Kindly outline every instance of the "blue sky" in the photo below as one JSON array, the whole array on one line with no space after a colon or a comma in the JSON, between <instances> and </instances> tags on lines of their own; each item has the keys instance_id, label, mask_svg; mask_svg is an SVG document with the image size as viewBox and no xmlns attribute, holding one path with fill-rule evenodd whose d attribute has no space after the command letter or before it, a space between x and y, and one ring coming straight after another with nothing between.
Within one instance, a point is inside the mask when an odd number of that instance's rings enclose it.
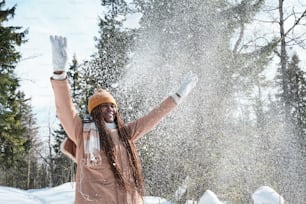
<instances>
[{"instance_id":1,"label":"blue sky","mask_svg":"<svg viewBox=\"0 0 306 204\"><path fill-rule=\"evenodd\" d=\"M23 57L20 63L17 64L16 72L21 81L21 88L27 96L32 98L32 103L33 109L36 114L38 124L41 128L41 134L46 134L49 124L53 125L55 122L54 98L49 79L52 73L51 54L51 46L49 40L49 35L62 35L67 37L68 41L68 63L70 63L73 55L75 54L80 63L96 51L95 46L94 37L98 35L98 16L103 16L103 12L100 0L7 0L6 7L10 7L17 4L14 18L7 22L11 25L21 26L30 30L27 36L28 42L20 47L20 51ZM136 15L132 17L128 17L127 27L137 27L137 20L141 17ZM305 49L298 54L305 55Z\"/></svg>"},{"instance_id":2,"label":"blue sky","mask_svg":"<svg viewBox=\"0 0 306 204\"><path fill-rule=\"evenodd\" d=\"M33 109L37 119L37 122L40 127L40 133L42 137L47 136L49 126L57 125L55 118L54 98L50 82L50 77L52 73L51 52L51 45L49 39L49 35L61 35L67 37L68 41L68 64L70 63L74 54L76 55L79 62L87 59L96 51L94 37L98 35L98 17L104 15L100 0L67 0L63 1L47 0L6 0L6 8L17 4L14 18L8 21L8 25L22 26L24 29L28 28L29 32L27 36L28 42L20 47L20 51L22 55L22 59L18 64L16 68L16 74L21 80L21 89L25 92L26 96L31 97ZM137 27L139 16L136 15L130 16L125 24L128 27Z\"/></svg>"},{"instance_id":3,"label":"blue sky","mask_svg":"<svg viewBox=\"0 0 306 204\"><path fill-rule=\"evenodd\" d=\"M17 6L15 13L15 17L8 22L9 25L21 26L30 30L27 36L28 42L20 47L20 51L22 55L22 61L17 65L16 72L17 76L21 79L21 88L27 96L32 98L32 104L35 115L36 113L37 122L40 127L40 133L42 137L46 136L49 125L53 126L56 122L55 118L53 93L50 84L50 77L52 73L51 52L51 47L49 39L49 35L62 35L67 37L68 41L68 63L70 63L73 55L76 54L77 58L80 62L88 57L95 52L95 47L94 36L98 36L98 17L103 15L100 0L67 0L63 1L45 0L7 0L6 7L10 7L16 4Z\"/></svg>"},{"instance_id":4,"label":"blue sky","mask_svg":"<svg viewBox=\"0 0 306 204\"><path fill-rule=\"evenodd\" d=\"M8 21L8 25L15 25L30 29L27 36L28 42L20 47L20 51L22 55L22 59L18 64L16 68L16 74L21 80L21 88L25 93L27 97L31 97L33 110L36 115L37 123L39 126L39 134L43 141L48 137L48 127L57 127L57 122L55 118L55 112L53 92L50 83L50 77L52 73L51 52L51 45L49 39L49 35L62 35L67 37L68 41L68 64L70 63L73 55L76 54L77 58L80 62L88 58L96 51L95 46L94 37L98 35L98 16L103 16L102 7L99 0L67 0L63 1L45 0L6 0L6 7L10 7L16 4L17 6L14 18Z\"/></svg>"},{"instance_id":5,"label":"blue sky","mask_svg":"<svg viewBox=\"0 0 306 204\"><path fill-rule=\"evenodd\" d=\"M29 28L29 32L26 37L28 42L23 45L19 48L22 55L22 59L18 64L16 68L16 74L21 80L21 89L25 92L26 96L31 98L34 113L36 114L37 122L40 127L40 136L44 138L48 135L48 126L54 127L57 123L55 116L55 112L53 92L50 83L50 76L52 75L51 50L51 45L49 39L49 35L61 35L67 37L68 41L68 64L70 63L74 54L75 54L79 62L87 59L96 51L94 37L98 37L98 18L104 14L101 4L101 0L65 0L61 1L57 0L6 0L6 8L17 5L14 18L7 21L8 25L22 26L25 29ZM125 24L126 27L138 27L139 13L133 16L129 16Z\"/></svg>"}]
</instances>

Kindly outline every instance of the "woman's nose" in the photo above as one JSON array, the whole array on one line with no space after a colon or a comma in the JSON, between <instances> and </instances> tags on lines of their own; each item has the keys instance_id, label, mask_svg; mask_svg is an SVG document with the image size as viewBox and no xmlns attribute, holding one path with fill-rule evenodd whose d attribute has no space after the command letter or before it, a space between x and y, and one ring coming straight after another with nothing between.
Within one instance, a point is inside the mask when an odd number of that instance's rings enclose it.
<instances>
[{"instance_id":1,"label":"woman's nose","mask_svg":"<svg viewBox=\"0 0 306 204\"><path fill-rule=\"evenodd\" d=\"M113 106L112 105L108 105L107 108L107 110L113 110Z\"/></svg>"}]
</instances>

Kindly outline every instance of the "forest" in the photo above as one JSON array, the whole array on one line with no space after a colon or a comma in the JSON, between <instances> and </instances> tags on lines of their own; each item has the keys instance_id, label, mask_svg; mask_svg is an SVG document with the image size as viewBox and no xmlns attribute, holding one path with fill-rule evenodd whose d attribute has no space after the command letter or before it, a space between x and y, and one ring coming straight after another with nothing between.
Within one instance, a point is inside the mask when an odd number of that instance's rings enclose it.
<instances>
[{"instance_id":1,"label":"forest","mask_svg":"<svg viewBox=\"0 0 306 204\"><path fill-rule=\"evenodd\" d=\"M199 76L199 83L193 94L156 128L137 143L144 171L146 194L176 200L174 193L178 186L185 185L188 190L176 203L183 203L187 199L198 199L208 188L216 193L220 199L239 204L251 203L249 195L259 186L267 185L272 187L291 203L297 204L306 200L306 81L305 66L306 32L306 7L305 3L298 6L291 1L285 0L274 1L256 0L124 0L101 0L101 6L106 12L99 16L99 35L94 37L96 52L91 53L90 60L79 61L75 55L67 68L67 73L73 99L82 118L87 118L87 99L95 90L102 87L112 92L119 103L121 115L125 122L132 121L146 113L172 91L169 87L173 87L185 73L191 70ZM39 131L39 126L31 101L21 89L20 78L15 72L16 67L24 54L19 51L20 46L27 43L27 36L31 29L26 25L12 26L9 21L18 15L18 6L8 7L5 0L0 1L0 185L26 189L40 188L57 186L75 180L75 163L60 152L60 145L67 135L59 122L56 128L49 128L47 145L43 145ZM124 22L128 16L134 13L141 13L139 28L125 28ZM47 151L41 150L47 146Z\"/></svg>"}]
</instances>

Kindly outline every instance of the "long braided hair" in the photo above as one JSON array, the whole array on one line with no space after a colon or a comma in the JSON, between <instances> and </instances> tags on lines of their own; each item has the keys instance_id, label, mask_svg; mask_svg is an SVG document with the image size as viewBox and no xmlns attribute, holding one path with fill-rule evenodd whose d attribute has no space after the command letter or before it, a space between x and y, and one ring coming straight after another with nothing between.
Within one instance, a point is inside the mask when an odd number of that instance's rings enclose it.
<instances>
[{"instance_id":1,"label":"long braided hair","mask_svg":"<svg viewBox=\"0 0 306 204\"><path fill-rule=\"evenodd\" d=\"M91 114L93 121L98 129L101 147L101 150L105 152L115 178L120 187L123 187L126 191L131 190L124 179L122 174L116 164L114 144L109 131L107 131L103 117L101 113L101 105L99 105L92 110ZM141 167L136 150L135 146L130 140L130 132L129 130L120 117L118 111L115 118L115 123L117 124L119 137L121 141L126 149L128 157L128 162L131 169L134 182L136 189L140 195L144 195L143 175L142 174Z\"/></svg>"}]
</instances>

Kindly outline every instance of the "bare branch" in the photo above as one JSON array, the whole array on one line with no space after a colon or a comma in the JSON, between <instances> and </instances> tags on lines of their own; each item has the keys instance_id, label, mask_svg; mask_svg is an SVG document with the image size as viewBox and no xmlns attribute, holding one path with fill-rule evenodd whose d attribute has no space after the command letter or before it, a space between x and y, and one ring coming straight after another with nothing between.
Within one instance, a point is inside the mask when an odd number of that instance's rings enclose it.
<instances>
[{"instance_id":1,"label":"bare branch","mask_svg":"<svg viewBox=\"0 0 306 204\"><path fill-rule=\"evenodd\" d=\"M279 22L276 20L269 20L271 21L267 20L263 20L254 18L254 21L257 21L263 23L267 23L271 24L272 22L272 24L277 23Z\"/></svg>"},{"instance_id":2,"label":"bare branch","mask_svg":"<svg viewBox=\"0 0 306 204\"><path fill-rule=\"evenodd\" d=\"M257 37L253 40L251 40L247 42L242 46L241 47L239 51L240 54L244 48L245 49L251 46L251 45L258 48L259 47L260 47L262 46L254 45L254 42L261 40L267 41L266 42L268 45L269 41L269 40L264 37L260 37L262 36L258 37ZM264 47L263 45L262 47Z\"/></svg>"},{"instance_id":3,"label":"bare branch","mask_svg":"<svg viewBox=\"0 0 306 204\"><path fill-rule=\"evenodd\" d=\"M43 55L44 54L39 54L35 55L27 57L21 59L20 61L24 61L32 59L34 59Z\"/></svg>"},{"instance_id":4,"label":"bare branch","mask_svg":"<svg viewBox=\"0 0 306 204\"><path fill-rule=\"evenodd\" d=\"M274 53L279 57L281 57L281 55L277 50L273 50Z\"/></svg>"},{"instance_id":5,"label":"bare branch","mask_svg":"<svg viewBox=\"0 0 306 204\"><path fill-rule=\"evenodd\" d=\"M306 9L301 15L295 22L292 27L288 29L286 33L285 32L284 36L288 36L286 35L293 30L298 24L299 26L300 21L305 17L306 17Z\"/></svg>"},{"instance_id":6,"label":"bare branch","mask_svg":"<svg viewBox=\"0 0 306 204\"><path fill-rule=\"evenodd\" d=\"M34 149L35 152L39 154L40 158L43 159L43 160L49 167L50 164L47 158L42 155L39 150Z\"/></svg>"},{"instance_id":7,"label":"bare branch","mask_svg":"<svg viewBox=\"0 0 306 204\"><path fill-rule=\"evenodd\" d=\"M236 42L234 47L233 52L235 54L237 53L238 47L240 44L244 35L244 27L245 29L244 24L242 21L240 24L240 31L239 36Z\"/></svg>"}]
</instances>

